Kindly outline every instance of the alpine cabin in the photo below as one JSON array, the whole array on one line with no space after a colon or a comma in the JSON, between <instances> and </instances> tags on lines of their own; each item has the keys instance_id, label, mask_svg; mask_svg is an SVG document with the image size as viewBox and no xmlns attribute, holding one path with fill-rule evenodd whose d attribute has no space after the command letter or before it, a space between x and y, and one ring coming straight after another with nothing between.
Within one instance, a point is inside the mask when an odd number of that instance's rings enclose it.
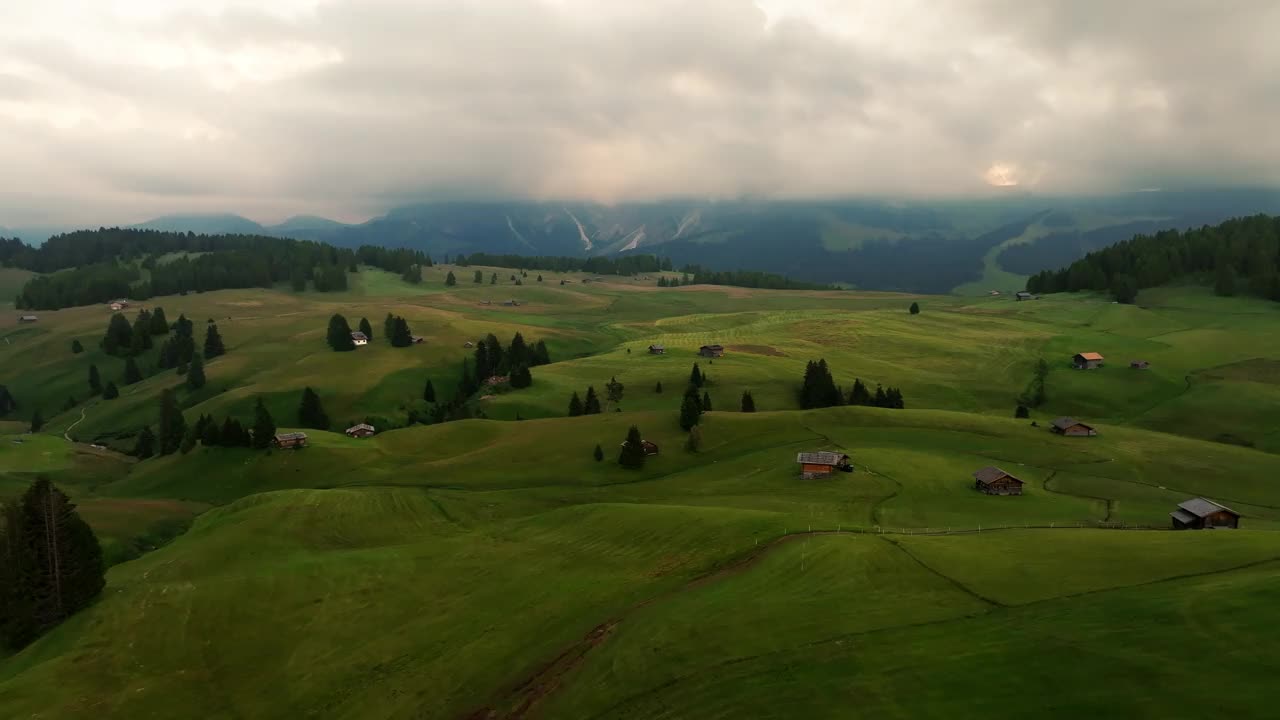
<instances>
[{"instance_id":1,"label":"alpine cabin","mask_svg":"<svg viewBox=\"0 0 1280 720\"><path fill-rule=\"evenodd\" d=\"M655 456L660 454L659 446L654 442L646 440L642 440L641 447L644 455L649 456ZM620 447L626 447L627 444L625 440L624 442L620 443Z\"/></svg>"},{"instance_id":2,"label":"alpine cabin","mask_svg":"<svg viewBox=\"0 0 1280 720\"><path fill-rule=\"evenodd\" d=\"M699 355L703 357L715 358L724 356L724 346L717 344L715 345L705 345L700 347L699 351Z\"/></svg>"},{"instance_id":3,"label":"alpine cabin","mask_svg":"<svg viewBox=\"0 0 1280 720\"><path fill-rule=\"evenodd\" d=\"M1178 504L1178 509L1170 513L1173 529L1177 530L1194 529L1239 529L1240 514L1220 504L1202 497L1198 497Z\"/></svg>"},{"instance_id":4,"label":"alpine cabin","mask_svg":"<svg viewBox=\"0 0 1280 720\"><path fill-rule=\"evenodd\" d=\"M307 435L302 432L289 432L275 434L272 441L273 446L280 449L295 449L302 448L307 446Z\"/></svg>"},{"instance_id":5,"label":"alpine cabin","mask_svg":"<svg viewBox=\"0 0 1280 720\"><path fill-rule=\"evenodd\" d=\"M1069 417L1060 417L1053 420L1051 424L1051 430L1056 433L1068 436L1095 436L1098 434L1095 428L1085 423L1081 422Z\"/></svg>"},{"instance_id":6,"label":"alpine cabin","mask_svg":"<svg viewBox=\"0 0 1280 720\"><path fill-rule=\"evenodd\" d=\"M345 433L348 437L357 438L366 438L375 434L376 430L374 426L365 423L361 423L345 429Z\"/></svg>"},{"instance_id":7,"label":"alpine cabin","mask_svg":"<svg viewBox=\"0 0 1280 720\"><path fill-rule=\"evenodd\" d=\"M659 355L665 354L665 346L658 344L651 344L648 348L648 354Z\"/></svg>"},{"instance_id":8,"label":"alpine cabin","mask_svg":"<svg viewBox=\"0 0 1280 720\"><path fill-rule=\"evenodd\" d=\"M365 333L359 331L351 332L351 338L355 346L365 346L368 344L369 340Z\"/></svg>"},{"instance_id":9,"label":"alpine cabin","mask_svg":"<svg viewBox=\"0 0 1280 720\"><path fill-rule=\"evenodd\" d=\"M975 489L989 495L1021 495L1024 482L1012 475L995 466L989 466L972 473L975 481Z\"/></svg>"},{"instance_id":10,"label":"alpine cabin","mask_svg":"<svg viewBox=\"0 0 1280 720\"><path fill-rule=\"evenodd\" d=\"M852 472L852 467L849 456L843 453L823 451L821 452L804 452L798 453L796 462L801 465L801 479L810 479L828 477L838 470L844 472Z\"/></svg>"},{"instance_id":11,"label":"alpine cabin","mask_svg":"<svg viewBox=\"0 0 1280 720\"><path fill-rule=\"evenodd\" d=\"M1136 369L1145 370L1150 368L1150 362L1145 360L1136 360L1130 362L1130 369Z\"/></svg>"},{"instance_id":12,"label":"alpine cabin","mask_svg":"<svg viewBox=\"0 0 1280 720\"><path fill-rule=\"evenodd\" d=\"M1072 359L1072 365L1074 369L1085 370L1097 369L1103 366L1104 357L1100 354L1095 352L1085 352L1074 355Z\"/></svg>"},{"instance_id":13,"label":"alpine cabin","mask_svg":"<svg viewBox=\"0 0 1280 720\"><path fill-rule=\"evenodd\" d=\"M33 323L38 321L38 316L31 314L25 314L18 317L19 323Z\"/></svg>"},{"instance_id":14,"label":"alpine cabin","mask_svg":"<svg viewBox=\"0 0 1280 720\"><path fill-rule=\"evenodd\" d=\"M1032 293L1025 291L1018 291L1015 295L1016 301L1020 301L1036 299Z\"/></svg>"}]
</instances>

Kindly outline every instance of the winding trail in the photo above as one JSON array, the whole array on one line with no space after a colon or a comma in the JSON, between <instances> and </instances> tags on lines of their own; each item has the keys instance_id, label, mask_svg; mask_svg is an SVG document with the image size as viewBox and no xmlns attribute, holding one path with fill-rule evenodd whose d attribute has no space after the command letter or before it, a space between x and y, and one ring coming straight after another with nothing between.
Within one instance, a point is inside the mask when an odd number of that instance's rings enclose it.
<instances>
[{"instance_id":1,"label":"winding trail","mask_svg":"<svg viewBox=\"0 0 1280 720\"><path fill-rule=\"evenodd\" d=\"M75 442L70 435L71 430L75 428L75 427L86 419L87 406L81 408L81 414L79 419L78 419L69 426L64 433L64 438L69 442Z\"/></svg>"}]
</instances>

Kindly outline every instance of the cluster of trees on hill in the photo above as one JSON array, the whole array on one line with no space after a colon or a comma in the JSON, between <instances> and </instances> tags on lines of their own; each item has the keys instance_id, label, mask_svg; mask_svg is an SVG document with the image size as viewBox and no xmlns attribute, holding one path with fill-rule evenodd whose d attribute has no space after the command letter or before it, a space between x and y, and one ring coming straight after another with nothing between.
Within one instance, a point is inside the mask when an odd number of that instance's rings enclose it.
<instances>
[{"instance_id":1,"label":"cluster of trees on hill","mask_svg":"<svg viewBox=\"0 0 1280 720\"><path fill-rule=\"evenodd\" d=\"M141 459L171 454L175 452L188 453L199 443L207 447L240 447L262 449L269 447L276 431L275 421L259 397L256 402L252 426L244 425L234 417L228 416L220 425L213 416L202 414L194 424L188 425L177 403L175 391L168 389L161 393L158 431L153 432L150 426L143 427L136 438L132 454ZM304 392L304 406L306 401L307 388ZM314 400L318 409L318 397Z\"/></svg>"},{"instance_id":2,"label":"cluster of trees on hill","mask_svg":"<svg viewBox=\"0 0 1280 720\"><path fill-rule=\"evenodd\" d=\"M65 619L91 603L105 587L105 569L101 547L92 530L79 516L73 503L46 478L37 478L19 499L0 504L0 645L16 650L22 648Z\"/></svg>"},{"instance_id":3,"label":"cluster of trees on hill","mask_svg":"<svg viewBox=\"0 0 1280 720\"><path fill-rule=\"evenodd\" d=\"M855 383L847 397L835 382L825 359L808 362L800 390L800 405L804 409L830 407L844 405L856 405L900 409L906 406L900 389L892 387L886 388L877 385L873 394L860 379L855 379Z\"/></svg>"},{"instance_id":4,"label":"cluster of trees on hill","mask_svg":"<svg viewBox=\"0 0 1280 720\"><path fill-rule=\"evenodd\" d=\"M439 400L434 386L429 379L424 387L423 400L431 405L425 417L419 416L416 411L410 411L409 422L429 422L438 423L470 418L472 414L468 401L484 387L499 393L505 387L501 384L488 385L485 381L495 377L507 377L506 386L515 389L530 387L533 382L532 367L549 364L551 360L545 341L540 340L532 344L527 343L518 331L505 348L495 335L489 334L477 344L472 358L463 360L454 396L447 400Z\"/></svg>"},{"instance_id":5,"label":"cluster of trees on hill","mask_svg":"<svg viewBox=\"0 0 1280 720\"><path fill-rule=\"evenodd\" d=\"M675 287L704 284L769 289L816 290L829 290L835 287L831 285L793 280L783 275L774 273L742 270L732 271L713 271L697 265L690 265L682 268L682 278L672 278L660 277L657 282L657 287Z\"/></svg>"},{"instance_id":6,"label":"cluster of trees on hill","mask_svg":"<svg viewBox=\"0 0 1280 720\"><path fill-rule=\"evenodd\" d=\"M0 264L47 274L32 278L16 298L18 308L51 309L96 303L119 297L145 299L155 296L233 288L271 287L274 283L289 281L295 290L305 290L309 283L322 293L347 289L347 272L356 270L358 262L421 279L420 267L431 266L431 258L421 251L385 249L366 245L355 251L322 243L255 235L201 235L150 230L114 228L78 231L52 237L37 249L15 240L0 240ZM173 253L186 253L161 263L161 256Z\"/></svg>"},{"instance_id":7,"label":"cluster of trees on hill","mask_svg":"<svg viewBox=\"0 0 1280 720\"><path fill-rule=\"evenodd\" d=\"M460 267L468 267L474 265L500 267L528 270L545 270L557 272L581 272L605 275L631 275L672 269L671 259L645 254L630 254L613 257L600 256L581 258L554 256L527 256L508 254L473 253L458 255L453 262Z\"/></svg>"},{"instance_id":8,"label":"cluster of trees on hill","mask_svg":"<svg viewBox=\"0 0 1280 720\"><path fill-rule=\"evenodd\" d=\"M1028 279L1027 288L1031 293L1042 293L1088 290L1109 292L1121 303L1133 303L1139 290L1185 279L1213 282L1215 293L1226 296L1247 293L1280 301L1280 218L1258 215L1230 220L1213 227L1208 226L1184 231L1168 230L1149 235L1141 235L1107 248L1093 252L1068 266L1055 271L1044 270Z\"/></svg>"}]
</instances>

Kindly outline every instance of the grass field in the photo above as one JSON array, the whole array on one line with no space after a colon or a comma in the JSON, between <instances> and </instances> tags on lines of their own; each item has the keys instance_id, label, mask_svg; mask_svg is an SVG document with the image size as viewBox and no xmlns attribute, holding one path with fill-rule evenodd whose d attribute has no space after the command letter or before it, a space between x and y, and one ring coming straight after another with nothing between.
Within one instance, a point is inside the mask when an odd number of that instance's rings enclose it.
<instances>
[{"instance_id":1,"label":"grass field","mask_svg":"<svg viewBox=\"0 0 1280 720\"><path fill-rule=\"evenodd\" d=\"M44 313L35 327L0 321L0 378L26 411L45 407L48 429L31 436L11 417L0 428L0 495L13 495L42 473L72 495L114 562L101 600L21 652L0 658L0 717L85 718L270 718L1156 717L1178 712L1263 717L1271 711L1270 668L1280 666L1280 634L1271 620L1280 584L1280 311L1262 301L1216 298L1194 287L1145 291L1136 307L1075 295L1018 304L1006 299L652 287L649 282L531 273L522 286L471 283L472 268L453 268L460 284L446 289L439 266L412 287L390 274L364 269L345 294L225 291L154 300L170 315L217 321L229 353L208 364L205 389L178 393L188 415L233 413L248 421L255 397L264 396L282 428L292 427L301 388L316 388L337 428L368 414L402 421L429 377L441 394L451 392L468 341L489 333L547 340L554 363L534 369L534 386L480 401L487 418L390 430L364 440L313 430L306 450L261 452L210 448L139 462L87 442L126 447L139 426L155 422L158 391L183 382L173 372L152 375L112 401L86 400L89 362L113 379L122 363L96 349L109 314L96 306ZM822 356L846 389L855 378L902 388L909 409L798 409L795 391L806 362ZM370 318L377 336L387 311L405 316L427 343L402 350L376 342L353 353L330 353L323 340L331 313ZM699 344L726 344L726 357L702 363L715 409L703 417L701 451L686 452L676 410ZM1167 532L1168 514L1183 499L1208 495L1244 514L1238 532ZM614 377L626 385L621 403L598 416L564 418L569 394ZM797 479L795 452L823 448L850 453L856 472L811 482ZM971 472L995 464L1026 481L1023 497L991 497L973 492ZM1041 357L1050 363L1046 402L1029 421L1012 418L1014 402ZM641 470L624 471L613 460L630 424L662 448ZM1046 431L1046 419L1073 413L1100 427L1097 438L1063 438ZM1102 351L1106 367L1084 373L1066 368L1071 353ZM738 412L742 390L752 390L759 413ZM69 394L82 401L58 413ZM1128 370L1141 357L1152 370Z\"/></svg>"}]
</instances>

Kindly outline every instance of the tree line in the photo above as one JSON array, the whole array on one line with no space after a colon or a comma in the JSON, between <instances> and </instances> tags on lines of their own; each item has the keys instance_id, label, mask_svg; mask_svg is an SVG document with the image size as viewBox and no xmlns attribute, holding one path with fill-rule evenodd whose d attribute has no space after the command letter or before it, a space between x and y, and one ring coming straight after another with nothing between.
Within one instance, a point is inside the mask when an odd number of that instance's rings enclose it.
<instances>
[{"instance_id":1,"label":"tree line","mask_svg":"<svg viewBox=\"0 0 1280 720\"><path fill-rule=\"evenodd\" d=\"M836 384L825 359L808 362L799 392L799 401L802 408L806 409L830 407L844 405L854 405L901 409L905 408L904 396L898 388L877 386L874 392L870 391L867 385L858 377L847 396L843 392L842 388Z\"/></svg>"},{"instance_id":2,"label":"tree line","mask_svg":"<svg viewBox=\"0 0 1280 720\"><path fill-rule=\"evenodd\" d=\"M1028 278L1027 290L1033 293L1073 292L1087 290L1111 293L1120 303L1133 303L1139 290L1182 280L1191 280L1211 284L1218 295L1250 294L1280 302L1280 217L1257 215L1225 221L1218 225L1185 230L1166 230L1150 235L1139 235L1110 247L1093 252L1061 269L1043 271Z\"/></svg>"},{"instance_id":3,"label":"tree line","mask_svg":"<svg viewBox=\"0 0 1280 720\"><path fill-rule=\"evenodd\" d=\"M613 257L596 256L583 258L560 256L527 256L511 254L492 254L479 252L470 254L460 254L453 261L458 267L467 267L475 265L531 270L544 270L558 272L581 272L604 275L618 275L622 276L671 270L672 266L670 259L647 254L630 254Z\"/></svg>"},{"instance_id":4,"label":"tree line","mask_svg":"<svg viewBox=\"0 0 1280 720\"><path fill-rule=\"evenodd\" d=\"M701 284L743 287L748 288L802 290L830 290L836 288L831 285L794 280L780 274L766 272L741 270L731 271L713 271L698 265L687 265L681 269L682 274L681 278L672 278L660 277L657 282L658 287L676 287Z\"/></svg>"}]
</instances>

